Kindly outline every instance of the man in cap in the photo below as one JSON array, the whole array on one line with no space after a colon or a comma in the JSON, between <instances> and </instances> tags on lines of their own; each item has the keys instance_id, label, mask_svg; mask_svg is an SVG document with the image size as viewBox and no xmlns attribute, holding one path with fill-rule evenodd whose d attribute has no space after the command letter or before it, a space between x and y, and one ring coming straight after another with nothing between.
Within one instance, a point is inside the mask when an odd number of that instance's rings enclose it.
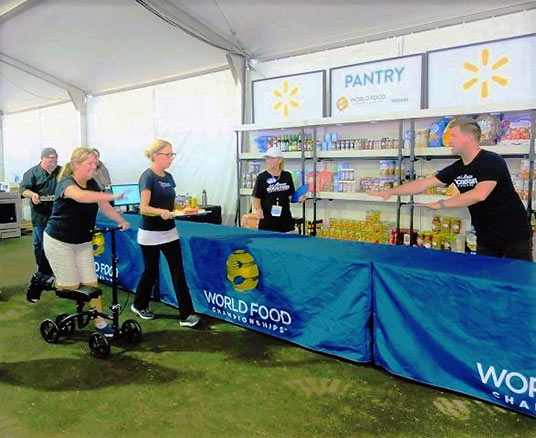
<instances>
[{"instance_id":1,"label":"man in cap","mask_svg":"<svg viewBox=\"0 0 536 438\"><path fill-rule=\"evenodd\" d=\"M31 200L31 215L33 230L34 253L39 273L52 275L52 271L44 253L43 246L43 233L52 210L58 175L61 169L58 165L58 155L55 149L50 147L45 147L41 153L41 160L39 164L29 169L24 175L20 188L20 192L22 196Z\"/></svg>"}]
</instances>

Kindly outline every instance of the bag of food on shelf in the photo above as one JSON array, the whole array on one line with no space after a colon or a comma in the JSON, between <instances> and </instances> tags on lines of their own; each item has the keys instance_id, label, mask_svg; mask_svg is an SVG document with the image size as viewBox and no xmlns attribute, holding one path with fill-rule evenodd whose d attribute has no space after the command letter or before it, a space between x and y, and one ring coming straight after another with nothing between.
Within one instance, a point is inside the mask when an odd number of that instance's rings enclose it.
<instances>
[{"instance_id":1,"label":"bag of food on shelf","mask_svg":"<svg viewBox=\"0 0 536 438\"><path fill-rule=\"evenodd\" d=\"M254 140L257 146L258 152L262 153L267 151L267 150L269 146L269 141L273 138L270 136L261 136L254 139Z\"/></svg>"},{"instance_id":2,"label":"bag of food on shelf","mask_svg":"<svg viewBox=\"0 0 536 438\"><path fill-rule=\"evenodd\" d=\"M531 121L529 116L521 116L517 117L509 117L502 120L500 128L500 134L498 139L498 143L507 143L518 144L524 141L530 140L531 136Z\"/></svg>"},{"instance_id":3,"label":"bag of food on shelf","mask_svg":"<svg viewBox=\"0 0 536 438\"><path fill-rule=\"evenodd\" d=\"M433 123L432 123L429 134L429 138L428 145L430 147L440 147L443 145L442 138L443 133L445 129L448 124L452 119L452 117L445 117Z\"/></svg>"},{"instance_id":4,"label":"bag of food on shelf","mask_svg":"<svg viewBox=\"0 0 536 438\"><path fill-rule=\"evenodd\" d=\"M430 134L430 129L416 129L415 132L415 147L418 148L424 148L428 147Z\"/></svg>"},{"instance_id":5,"label":"bag of food on shelf","mask_svg":"<svg viewBox=\"0 0 536 438\"><path fill-rule=\"evenodd\" d=\"M487 146L491 145L495 145L500 134L501 116L499 115L482 114L478 116L476 120L481 129L481 134L480 145Z\"/></svg>"}]
</instances>

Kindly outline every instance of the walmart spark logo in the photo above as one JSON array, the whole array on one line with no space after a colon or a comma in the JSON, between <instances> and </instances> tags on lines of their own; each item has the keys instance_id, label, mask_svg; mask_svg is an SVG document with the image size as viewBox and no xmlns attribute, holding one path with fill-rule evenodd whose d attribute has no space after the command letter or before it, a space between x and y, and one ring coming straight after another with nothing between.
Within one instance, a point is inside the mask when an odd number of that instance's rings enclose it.
<instances>
[{"instance_id":1,"label":"walmart spark logo","mask_svg":"<svg viewBox=\"0 0 536 438\"><path fill-rule=\"evenodd\" d=\"M277 98L277 101L273 108L275 112L281 110L283 113L284 117L288 117L291 108L299 108L299 103L295 99L299 91L299 87L290 88L288 81L284 80L282 85L282 89L274 90L273 91L274 96Z\"/></svg>"},{"instance_id":2,"label":"walmart spark logo","mask_svg":"<svg viewBox=\"0 0 536 438\"><path fill-rule=\"evenodd\" d=\"M508 64L509 58L504 55L490 65L490 49L482 49L481 54L481 66L478 66L471 62L467 61L462 65L464 69L475 74L472 78L462 84L462 88L467 91L480 82L480 96L483 100L489 97L489 85L492 81L503 87L508 85L509 81L508 78L496 74L496 72Z\"/></svg>"}]
</instances>

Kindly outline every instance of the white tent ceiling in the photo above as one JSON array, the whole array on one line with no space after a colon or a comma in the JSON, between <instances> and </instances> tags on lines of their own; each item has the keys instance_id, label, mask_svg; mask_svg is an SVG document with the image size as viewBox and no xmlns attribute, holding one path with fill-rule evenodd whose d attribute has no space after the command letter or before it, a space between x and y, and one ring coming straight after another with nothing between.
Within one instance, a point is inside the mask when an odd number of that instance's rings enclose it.
<instances>
[{"instance_id":1,"label":"white tent ceiling","mask_svg":"<svg viewBox=\"0 0 536 438\"><path fill-rule=\"evenodd\" d=\"M227 67L226 52L189 35L184 29L231 51L256 59L270 59L409 33L482 18L536 8L536 1L490 0L409 0L404 2L396 0L367 1L363 0L67 0L0 0L0 110L7 113L69 100L68 90L76 90L93 95L192 75ZM168 22L155 15L158 11Z\"/></svg>"}]
</instances>

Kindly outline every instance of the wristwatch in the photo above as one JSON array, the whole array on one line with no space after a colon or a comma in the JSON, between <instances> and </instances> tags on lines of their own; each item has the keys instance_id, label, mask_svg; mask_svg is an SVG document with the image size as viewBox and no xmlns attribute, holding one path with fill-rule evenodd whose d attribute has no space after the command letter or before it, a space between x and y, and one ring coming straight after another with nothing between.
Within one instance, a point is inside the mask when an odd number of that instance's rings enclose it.
<instances>
[{"instance_id":1,"label":"wristwatch","mask_svg":"<svg viewBox=\"0 0 536 438\"><path fill-rule=\"evenodd\" d=\"M441 209L442 208L446 208L445 203L444 205L444 200L439 200L438 203Z\"/></svg>"}]
</instances>

